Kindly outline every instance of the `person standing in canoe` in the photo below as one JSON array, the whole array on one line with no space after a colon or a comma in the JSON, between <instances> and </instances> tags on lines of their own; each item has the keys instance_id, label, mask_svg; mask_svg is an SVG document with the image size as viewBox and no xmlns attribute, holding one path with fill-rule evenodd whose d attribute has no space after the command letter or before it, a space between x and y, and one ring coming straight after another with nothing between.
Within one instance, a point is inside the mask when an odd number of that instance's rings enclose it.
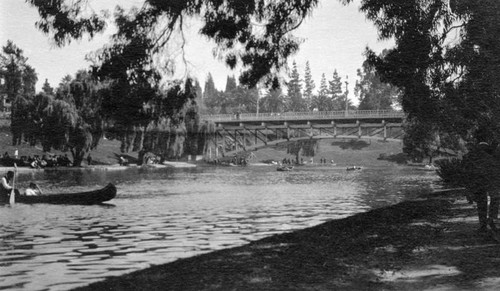
<instances>
[{"instance_id":1,"label":"person standing in canoe","mask_svg":"<svg viewBox=\"0 0 500 291\"><path fill-rule=\"evenodd\" d=\"M8 203L10 195L13 188L12 185L11 186L14 176L14 172L9 170L5 176L1 178L0 192L0 196L2 201L7 201Z\"/></svg>"}]
</instances>

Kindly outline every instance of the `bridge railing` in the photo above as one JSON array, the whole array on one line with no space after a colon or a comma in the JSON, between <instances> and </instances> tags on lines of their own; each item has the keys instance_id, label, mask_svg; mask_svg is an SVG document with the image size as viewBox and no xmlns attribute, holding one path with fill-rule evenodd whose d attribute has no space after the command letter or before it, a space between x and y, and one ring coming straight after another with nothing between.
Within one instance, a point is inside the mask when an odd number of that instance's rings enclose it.
<instances>
[{"instance_id":1,"label":"bridge railing","mask_svg":"<svg viewBox=\"0 0 500 291\"><path fill-rule=\"evenodd\" d=\"M216 122L239 121L265 121L288 120L322 119L341 119L364 118L400 118L404 117L404 112L391 110L351 110L347 111L326 111L304 112L294 112L272 113L252 113L230 114L202 115L201 119L204 120Z\"/></svg>"}]
</instances>

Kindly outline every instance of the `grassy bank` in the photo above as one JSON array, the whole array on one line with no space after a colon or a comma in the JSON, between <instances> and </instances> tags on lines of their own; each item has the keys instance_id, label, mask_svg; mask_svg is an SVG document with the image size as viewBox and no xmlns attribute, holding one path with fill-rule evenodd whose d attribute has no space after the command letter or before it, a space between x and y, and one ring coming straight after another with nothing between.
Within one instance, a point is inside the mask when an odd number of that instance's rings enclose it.
<instances>
[{"instance_id":1,"label":"grassy bank","mask_svg":"<svg viewBox=\"0 0 500 291\"><path fill-rule=\"evenodd\" d=\"M318 151L313 159L314 163L319 163L321 159L325 159L329 164L332 160L338 165L347 166L351 165L364 166L386 165L392 163L402 162L401 155L402 157L402 143L389 142L385 142L381 140L374 140L338 139L325 139L319 141ZM262 149L255 151L256 160L261 161L274 160L278 161L284 158L294 159L296 157L287 153L285 145L281 145ZM310 162L311 157L303 157L305 162ZM386 155L386 159L378 159L382 155Z\"/></svg>"},{"instance_id":2,"label":"grassy bank","mask_svg":"<svg viewBox=\"0 0 500 291\"><path fill-rule=\"evenodd\" d=\"M393 162L398 162L394 158L401 154L403 144L391 142L355 140L347 139L329 139L327 140L320 140L318 152L314 158L314 163L319 163L320 159L326 159L329 163L332 159L337 165L357 165L361 166L374 165L381 165ZM99 146L90 153L93 159L93 164L100 165L113 165L118 163L118 156L123 155L129 159L132 163L137 161L138 152L131 152L123 154L120 151L120 142L116 140L110 140L104 139L99 142ZM12 137L9 127L0 127L0 146L2 155L6 152L12 156L17 148L20 156L41 156L48 153L45 153L40 146L32 147L25 143L18 146L12 146ZM258 150L254 152L256 158L250 162L258 162L272 160L280 161L284 158L295 158L290 154L287 153L285 144ZM387 155L389 159L383 160L377 158L382 154ZM51 154L64 155L65 153L53 150ZM304 157L304 161L310 162L310 157ZM66 153L70 157L71 153ZM86 165L86 159L83 164ZM183 161L187 161L186 157Z\"/></svg>"},{"instance_id":3,"label":"grassy bank","mask_svg":"<svg viewBox=\"0 0 500 291\"><path fill-rule=\"evenodd\" d=\"M89 285L77 290L479 290L497 290L500 279L498 244L489 237L476 235L477 220L474 209L462 199L463 193L447 192L443 194L434 194L424 199L409 201L359 214L344 219L334 220L311 228L266 238L247 245L180 260Z\"/></svg>"},{"instance_id":4,"label":"grassy bank","mask_svg":"<svg viewBox=\"0 0 500 291\"><path fill-rule=\"evenodd\" d=\"M13 156L16 149L18 150L19 156L33 156L37 155L41 157L46 154L43 150L40 145L33 147L26 143L16 146L12 146L12 136L9 128L4 126L5 127L0 127L0 146L1 150L0 154L2 155L6 152L11 156ZM116 140L110 140L102 139L97 148L91 152L91 155L93 160L93 164L100 165L110 165L117 164L119 155L121 155L120 150L120 142ZM62 155L67 154L72 159L70 152L64 152L53 150L50 154ZM125 154L132 160L137 160L137 152L135 152ZM83 164L86 165L86 159Z\"/></svg>"}]
</instances>

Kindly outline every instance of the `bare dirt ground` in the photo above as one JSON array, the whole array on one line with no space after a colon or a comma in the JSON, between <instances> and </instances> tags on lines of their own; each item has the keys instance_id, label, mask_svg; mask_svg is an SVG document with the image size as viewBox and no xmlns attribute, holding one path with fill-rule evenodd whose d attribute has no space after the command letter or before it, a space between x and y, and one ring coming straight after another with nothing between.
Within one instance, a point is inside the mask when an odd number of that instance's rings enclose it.
<instances>
[{"instance_id":1,"label":"bare dirt ground","mask_svg":"<svg viewBox=\"0 0 500 291\"><path fill-rule=\"evenodd\" d=\"M500 290L500 246L491 236L477 233L477 218L474 205L468 204L461 193L452 191L429 195L418 200L405 202L338 220L334 220L311 228L266 238L241 247L233 248L181 260L92 284L78 290Z\"/></svg>"}]
</instances>

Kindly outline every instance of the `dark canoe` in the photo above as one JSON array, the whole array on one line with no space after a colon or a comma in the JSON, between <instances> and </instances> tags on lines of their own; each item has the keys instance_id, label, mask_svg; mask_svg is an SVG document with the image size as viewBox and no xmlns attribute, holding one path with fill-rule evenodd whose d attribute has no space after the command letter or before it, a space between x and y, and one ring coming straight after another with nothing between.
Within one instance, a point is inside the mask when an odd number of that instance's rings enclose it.
<instances>
[{"instance_id":1,"label":"dark canoe","mask_svg":"<svg viewBox=\"0 0 500 291\"><path fill-rule=\"evenodd\" d=\"M106 187L97 190L85 192L75 193L53 194L47 194L36 196L16 195L16 203L34 204L35 203L62 204L77 204L86 205L97 204L108 201L116 197L116 187L110 182Z\"/></svg>"}]
</instances>

